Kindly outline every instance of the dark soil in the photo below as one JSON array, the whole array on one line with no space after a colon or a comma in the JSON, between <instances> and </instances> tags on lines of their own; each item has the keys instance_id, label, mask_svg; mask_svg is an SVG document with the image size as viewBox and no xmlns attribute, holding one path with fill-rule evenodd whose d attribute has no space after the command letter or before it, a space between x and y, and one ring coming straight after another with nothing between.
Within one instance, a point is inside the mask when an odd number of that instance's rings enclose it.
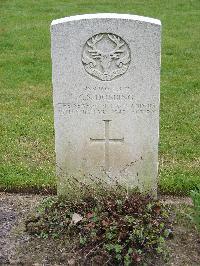
<instances>
[{"instance_id":1,"label":"dark soil","mask_svg":"<svg viewBox=\"0 0 200 266\"><path fill-rule=\"evenodd\" d=\"M24 220L27 215L32 212L34 207L40 203L45 197L45 196L0 193L0 265L33 265L37 266L42 265L80 265L75 262L79 260L79 254L75 253L76 240L62 240L41 239L29 236L28 234L24 232ZM177 214L174 224L174 238L168 241L171 252L170 253L171 257L169 262L165 265L176 265L180 266L191 265L200 265L200 237L188 218L183 218L188 205L192 205L190 199L186 198L163 197L163 200L175 207ZM81 265L101 265L101 256L97 254L98 255L89 262L87 258L82 258L83 263Z\"/></svg>"}]
</instances>

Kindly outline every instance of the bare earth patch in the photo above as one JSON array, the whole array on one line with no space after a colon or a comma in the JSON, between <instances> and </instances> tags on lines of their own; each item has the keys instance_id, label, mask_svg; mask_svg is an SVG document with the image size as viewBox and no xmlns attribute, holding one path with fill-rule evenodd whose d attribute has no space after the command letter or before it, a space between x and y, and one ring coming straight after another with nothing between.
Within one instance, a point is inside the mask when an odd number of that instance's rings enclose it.
<instances>
[{"instance_id":1,"label":"bare earth patch","mask_svg":"<svg viewBox=\"0 0 200 266\"><path fill-rule=\"evenodd\" d=\"M24 218L46 197L39 195L32 195L0 193L0 265L49 265L77 265L76 263L78 256L75 251L75 240L66 240L63 242L59 240L41 239L29 236L24 230ZM168 241L171 252L170 253L171 257L169 261L166 265L193 265L199 265L200 259L200 237L188 218L186 218L186 214L187 206L191 206L191 202L189 198L167 197L160 198L167 203L175 207L176 216L174 224L174 238ZM98 259L94 262L93 260L93 265L101 265L101 263ZM84 265L90 265L86 258Z\"/></svg>"}]
</instances>

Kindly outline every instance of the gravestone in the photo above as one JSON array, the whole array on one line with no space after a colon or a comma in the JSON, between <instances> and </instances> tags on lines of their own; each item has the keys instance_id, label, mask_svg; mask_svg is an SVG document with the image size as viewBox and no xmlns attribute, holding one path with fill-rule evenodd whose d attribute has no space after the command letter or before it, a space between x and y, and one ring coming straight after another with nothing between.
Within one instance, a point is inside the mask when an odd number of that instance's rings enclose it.
<instances>
[{"instance_id":1,"label":"gravestone","mask_svg":"<svg viewBox=\"0 0 200 266\"><path fill-rule=\"evenodd\" d=\"M161 24L159 20L140 16L116 14L92 14L88 15L80 15L54 20L51 25L53 88L56 157L58 181L58 193L63 194L67 193L66 189L69 178L84 179L88 177L101 178L112 181L116 180L128 188L139 188L140 191L156 193L157 183L158 158L159 120L160 52Z\"/></svg>"}]
</instances>

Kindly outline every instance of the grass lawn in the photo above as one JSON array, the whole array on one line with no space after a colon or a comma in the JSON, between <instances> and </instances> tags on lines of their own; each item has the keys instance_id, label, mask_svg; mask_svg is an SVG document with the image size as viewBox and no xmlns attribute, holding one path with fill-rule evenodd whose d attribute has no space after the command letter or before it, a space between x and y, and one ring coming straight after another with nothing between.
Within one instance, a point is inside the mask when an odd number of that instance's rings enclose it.
<instances>
[{"instance_id":1,"label":"grass lawn","mask_svg":"<svg viewBox=\"0 0 200 266\"><path fill-rule=\"evenodd\" d=\"M0 104L1 111L0 128L0 190L5 190L55 188L55 164L53 118L51 74L50 43L50 33L49 28L52 20L66 16L86 13L109 12L129 13L157 18L161 20L163 25L162 36L161 102L160 137L160 166L159 174L160 178L159 185L161 191L167 193L186 194L200 182L200 149L198 145L200 141L200 95L199 91L200 79L198 75L200 71L199 61L200 55L200 44L199 40L200 34L200 4L199 0L116 0L0 0L0 87L1 91Z\"/></svg>"}]
</instances>

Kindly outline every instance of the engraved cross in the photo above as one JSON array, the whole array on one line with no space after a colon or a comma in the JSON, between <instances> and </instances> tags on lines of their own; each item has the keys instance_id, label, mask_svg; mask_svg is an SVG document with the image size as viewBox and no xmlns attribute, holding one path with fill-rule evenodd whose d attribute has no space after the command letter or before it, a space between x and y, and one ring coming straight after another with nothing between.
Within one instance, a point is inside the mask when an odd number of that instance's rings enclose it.
<instances>
[{"instance_id":1,"label":"engraved cross","mask_svg":"<svg viewBox=\"0 0 200 266\"><path fill-rule=\"evenodd\" d=\"M105 143L105 170L108 171L109 171L110 164L109 153L109 143L111 142L116 143L120 142L120 143L124 142L124 138L118 138L120 139L114 138L110 138L109 132L110 122L112 120L103 120L105 123L105 137L101 139L101 138L98 139L90 138L90 141L95 142L100 142Z\"/></svg>"}]
</instances>

